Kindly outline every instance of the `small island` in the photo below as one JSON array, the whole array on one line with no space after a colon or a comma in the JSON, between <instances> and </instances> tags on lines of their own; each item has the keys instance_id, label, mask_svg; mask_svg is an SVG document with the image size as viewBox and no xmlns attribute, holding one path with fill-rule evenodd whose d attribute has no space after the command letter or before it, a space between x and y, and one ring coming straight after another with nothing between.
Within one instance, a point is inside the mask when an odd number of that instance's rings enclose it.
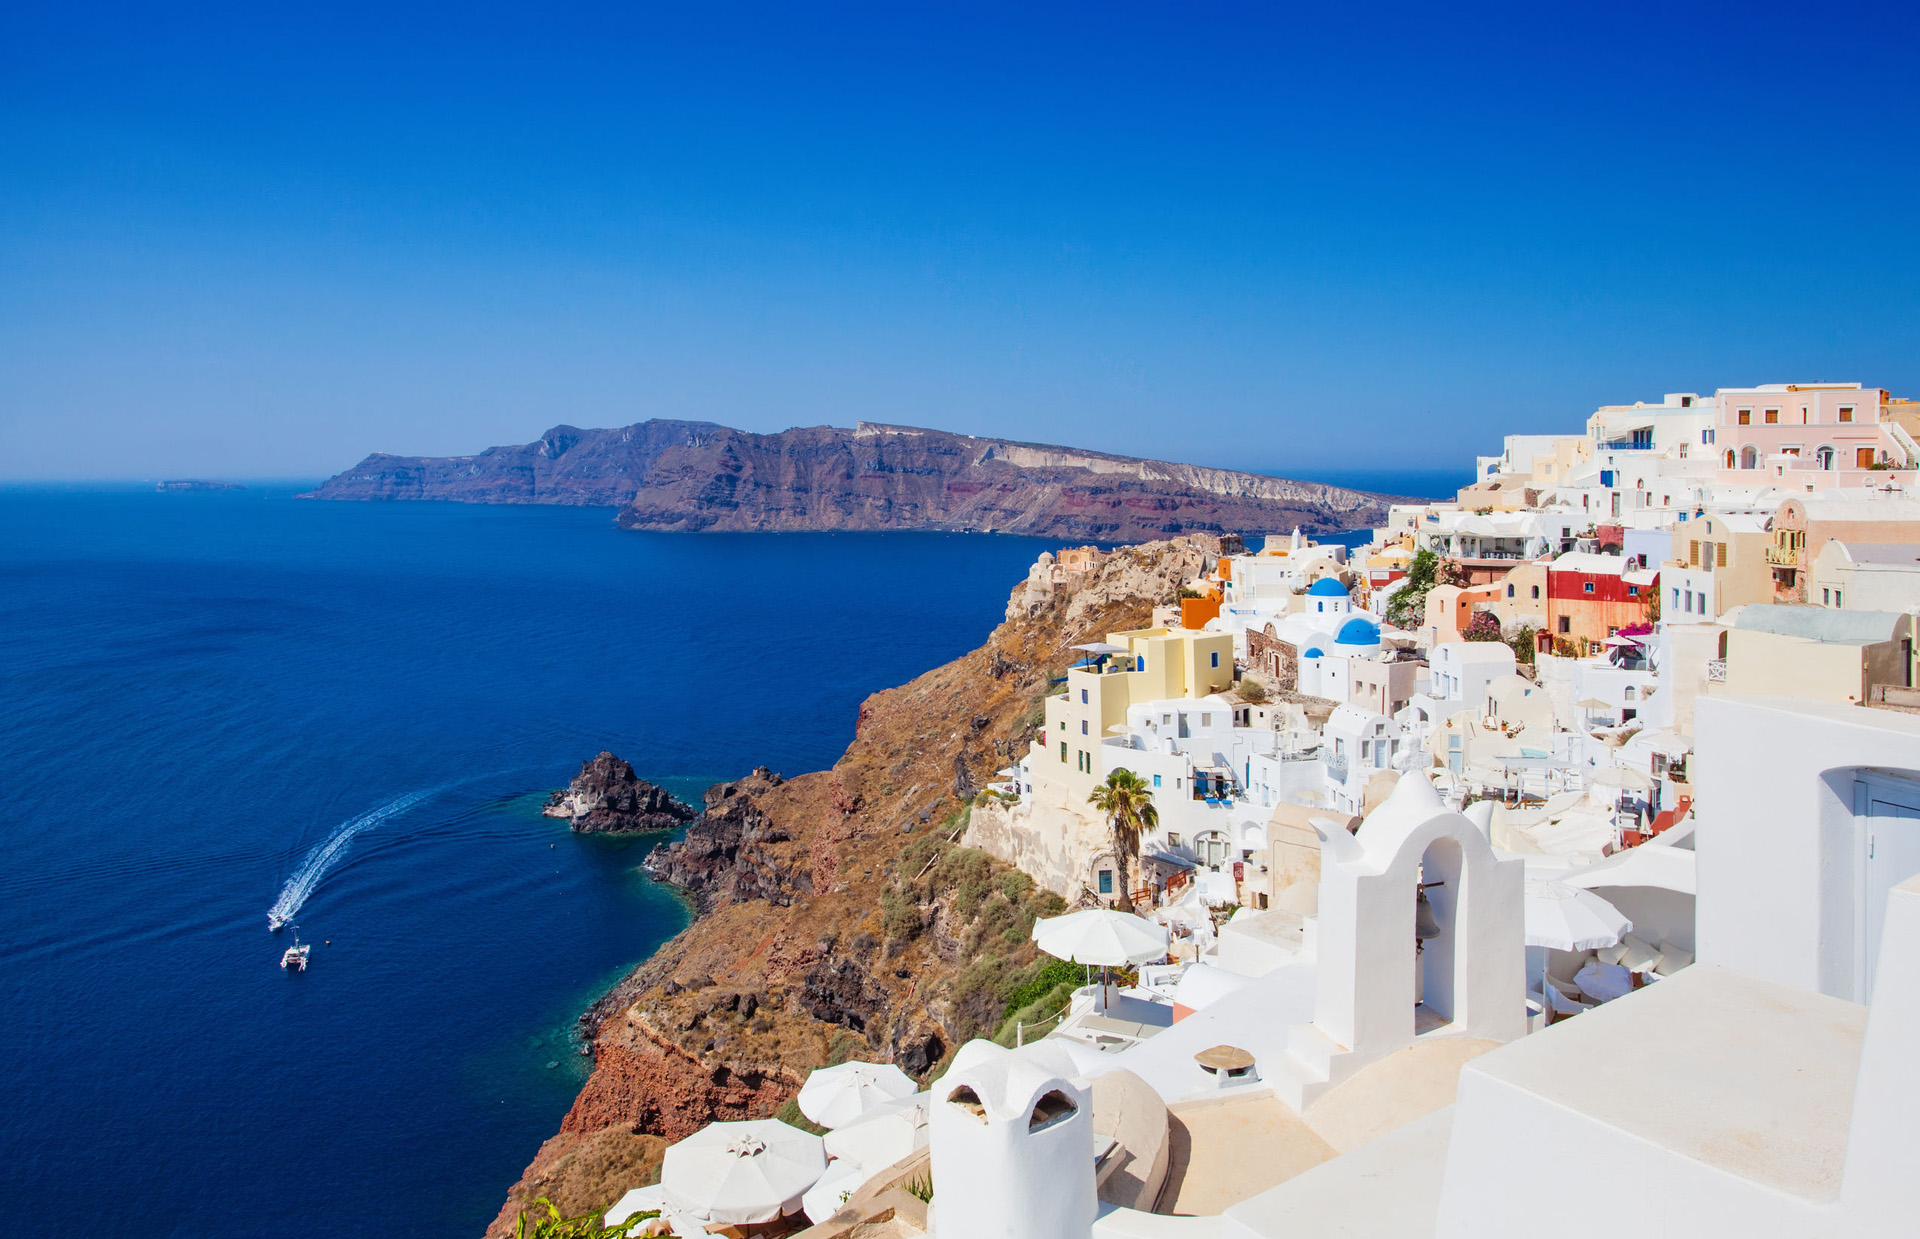
<instances>
[{"instance_id":1,"label":"small island","mask_svg":"<svg viewBox=\"0 0 1920 1239\"><path fill-rule=\"evenodd\" d=\"M635 833L673 829L694 819L695 811L658 786L639 778L630 764L606 750L585 763L567 788L553 792L542 812L545 816L568 819L577 833Z\"/></svg>"},{"instance_id":2,"label":"small island","mask_svg":"<svg viewBox=\"0 0 1920 1239\"><path fill-rule=\"evenodd\" d=\"M229 481L198 479L161 480L156 487L156 491L160 493L215 492L224 491L242 491L247 489L244 485Z\"/></svg>"}]
</instances>

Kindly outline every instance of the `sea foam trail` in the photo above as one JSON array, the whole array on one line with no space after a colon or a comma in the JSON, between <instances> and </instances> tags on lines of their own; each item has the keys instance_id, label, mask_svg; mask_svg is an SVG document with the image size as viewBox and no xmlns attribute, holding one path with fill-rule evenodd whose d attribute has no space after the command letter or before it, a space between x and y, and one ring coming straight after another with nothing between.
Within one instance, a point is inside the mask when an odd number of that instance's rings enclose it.
<instances>
[{"instance_id":1,"label":"sea foam trail","mask_svg":"<svg viewBox=\"0 0 1920 1239\"><path fill-rule=\"evenodd\" d=\"M292 920L326 874L346 854L354 837L363 831L378 826L426 798L432 789L407 794L340 824L327 839L310 851L298 869L289 879L268 914L270 926L275 927Z\"/></svg>"}]
</instances>

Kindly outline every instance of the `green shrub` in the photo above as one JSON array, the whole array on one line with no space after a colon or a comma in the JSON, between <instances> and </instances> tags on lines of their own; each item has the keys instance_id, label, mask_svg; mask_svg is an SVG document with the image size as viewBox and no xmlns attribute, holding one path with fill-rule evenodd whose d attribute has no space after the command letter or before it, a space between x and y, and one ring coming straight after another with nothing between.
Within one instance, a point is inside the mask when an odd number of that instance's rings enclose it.
<instances>
[{"instance_id":1,"label":"green shrub","mask_svg":"<svg viewBox=\"0 0 1920 1239\"><path fill-rule=\"evenodd\" d=\"M1257 703L1264 702L1267 697L1266 689L1259 681L1249 678L1243 678L1235 684L1235 690L1242 699L1249 702Z\"/></svg>"},{"instance_id":2,"label":"green shrub","mask_svg":"<svg viewBox=\"0 0 1920 1239\"><path fill-rule=\"evenodd\" d=\"M789 1098L777 1109L773 1117L789 1125L814 1135L825 1135L828 1129L815 1124L800 1111L796 1098Z\"/></svg>"},{"instance_id":3,"label":"green shrub","mask_svg":"<svg viewBox=\"0 0 1920 1239\"><path fill-rule=\"evenodd\" d=\"M1025 1006L1036 1002L1064 983L1076 987L1085 984L1086 971L1083 966L1048 956L1044 956L1011 978L1005 997L1010 1008Z\"/></svg>"},{"instance_id":4,"label":"green shrub","mask_svg":"<svg viewBox=\"0 0 1920 1239\"><path fill-rule=\"evenodd\" d=\"M1034 883L1030 876L1018 870L1012 870L999 876L997 888L1007 899L1016 903L1024 901L1034 888Z\"/></svg>"},{"instance_id":5,"label":"green shrub","mask_svg":"<svg viewBox=\"0 0 1920 1239\"><path fill-rule=\"evenodd\" d=\"M570 1218L564 1217L549 1198L539 1197L521 1213L515 1224L514 1239L609 1239L630 1236L642 1224L658 1217L658 1210L638 1213L620 1223L610 1226L603 1223L603 1212L596 1211Z\"/></svg>"},{"instance_id":6,"label":"green shrub","mask_svg":"<svg viewBox=\"0 0 1920 1239\"><path fill-rule=\"evenodd\" d=\"M883 932L890 941L909 941L918 934L922 926L919 911L915 904L901 888L889 885L882 893L881 900Z\"/></svg>"}]
</instances>

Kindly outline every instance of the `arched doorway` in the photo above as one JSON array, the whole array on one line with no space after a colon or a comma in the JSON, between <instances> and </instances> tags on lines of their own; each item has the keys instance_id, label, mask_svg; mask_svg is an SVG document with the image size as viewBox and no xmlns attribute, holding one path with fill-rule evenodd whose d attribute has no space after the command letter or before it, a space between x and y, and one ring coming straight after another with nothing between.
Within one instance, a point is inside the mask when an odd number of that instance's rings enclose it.
<instances>
[{"instance_id":1,"label":"arched doorway","mask_svg":"<svg viewBox=\"0 0 1920 1239\"><path fill-rule=\"evenodd\" d=\"M1752 470L1758 468L1758 453L1756 447L1750 445L1741 449L1740 466L1743 470Z\"/></svg>"}]
</instances>

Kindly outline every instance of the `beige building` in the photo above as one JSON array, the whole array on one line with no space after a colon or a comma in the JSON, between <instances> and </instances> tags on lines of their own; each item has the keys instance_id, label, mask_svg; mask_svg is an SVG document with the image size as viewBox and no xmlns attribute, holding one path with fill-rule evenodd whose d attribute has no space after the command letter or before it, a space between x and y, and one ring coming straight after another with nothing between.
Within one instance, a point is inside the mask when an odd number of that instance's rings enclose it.
<instances>
[{"instance_id":1,"label":"beige building","mask_svg":"<svg viewBox=\"0 0 1920 1239\"><path fill-rule=\"evenodd\" d=\"M1769 552L1773 540L1766 520L1755 515L1710 515L1681 523L1672 530L1674 557L1661 565L1662 619L1669 623L1710 622L1734 607L1774 601L1774 581Z\"/></svg>"},{"instance_id":2,"label":"beige building","mask_svg":"<svg viewBox=\"0 0 1920 1239\"><path fill-rule=\"evenodd\" d=\"M1426 667L1425 662L1409 659L1390 661L1357 658L1350 661L1347 702L1390 718L1408 705L1413 697L1417 680Z\"/></svg>"},{"instance_id":3,"label":"beige building","mask_svg":"<svg viewBox=\"0 0 1920 1239\"><path fill-rule=\"evenodd\" d=\"M1904 613L1846 610L1807 606L1760 604L1741 608L1722 637L1723 679L1713 694L1790 696L1841 703L1863 703L1875 697L1877 687L1911 688L1914 684L1914 617Z\"/></svg>"},{"instance_id":4,"label":"beige building","mask_svg":"<svg viewBox=\"0 0 1920 1239\"><path fill-rule=\"evenodd\" d=\"M1843 489L1788 499L1782 503L1772 522L1773 544L1767 551L1777 602L1808 602L1807 576L1816 557L1831 539L1864 544L1920 543L1920 503L1889 490Z\"/></svg>"},{"instance_id":5,"label":"beige building","mask_svg":"<svg viewBox=\"0 0 1920 1239\"><path fill-rule=\"evenodd\" d=\"M1807 590L1809 603L1827 607L1874 611L1908 610L1920 606L1920 545L1851 543L1832 538L1814 557Z\"/></svg>"},{"instance_id":6,"label":"beige building","mask_svg":"<svg viewBox=\"0 0 1920 1239\"><path fill-rule=\"evenodd\" d=\"M1503 630L1509 633L1521 627L1543 630L1547 627L1547 579L1548 565L1546 561L1522 563L1513 569L1498 583L1499 587L1491 608L1501 620Z\"/></svg>"}]
</instances>

